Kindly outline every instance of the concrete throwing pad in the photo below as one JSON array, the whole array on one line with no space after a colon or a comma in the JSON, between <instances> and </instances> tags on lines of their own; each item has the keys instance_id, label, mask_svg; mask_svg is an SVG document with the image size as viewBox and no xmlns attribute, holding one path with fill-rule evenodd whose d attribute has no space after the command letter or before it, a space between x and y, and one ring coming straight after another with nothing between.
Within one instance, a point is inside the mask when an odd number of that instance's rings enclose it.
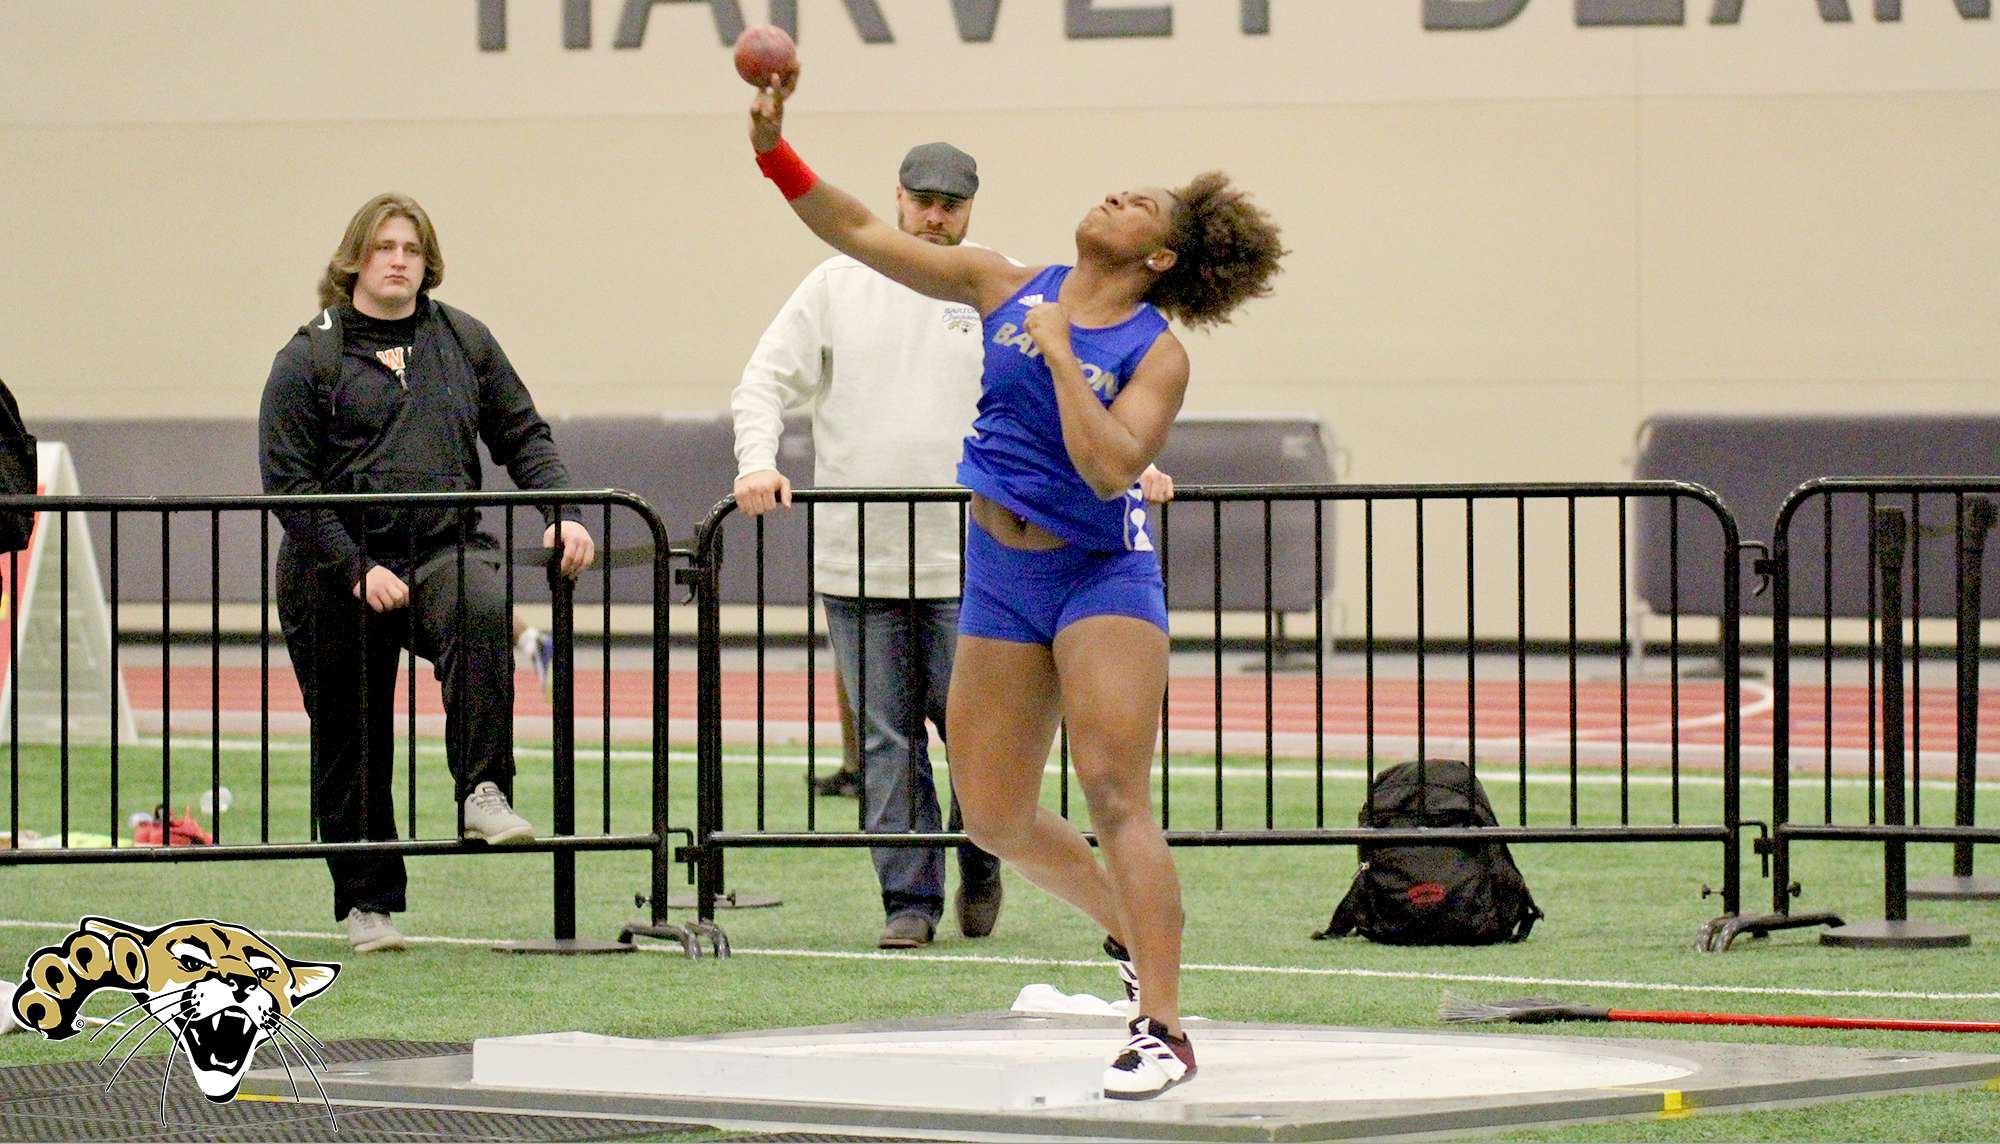
<instances>
[{"instance_id":1,"label":"concrete throwing pad","mask_svg":"<svg viewBox=\"0 0 2000 1144\"><path fill-rule=\"evenodd\" d=\"M668 1117L680 1120L930 1134L1080 1136L1104 1139L1305 1140L1474 1130L1526 1123L1649 1114L1777 1101L1813 1100L2000 1078L2000 1055L1584 1038L1478 1031L1384 1031L1320 1027L1190 1023L1201 1067L1196 1079L1149 1103L1106 1101L1097 1090L1102 1069L1124 1038L1123 1026L1106 1019L997 1013L896 1022L651 1040L564 1033L480 1040L470 1055L347 1069L325 1079L333 1098Z\"/></svg>"},{"instance_id":2,"label":"concrete throwing pad","mask_svg":"<svg viewBox=\"0 0 2000 1144\"><path fill-rule=\"evenodd\" d=\"M1123 1039L1121 1029L1021 1027L859 1033L807 1032L730 1039L644 1040L566 1033L478 1040L474 1045L472 1078L474 1085L737 1099L998 1112L1100 1104L1100 1075ZM1311 1030L1193 1026L1199 1061L1197 1080L1161 1096L1159 1104L1284 1104L1331 1099L1348 1103L1405 1099L1420 1089L1429 1100L1505 1096L1588 1087L1663 1086L1691 1074L1692 1066L1651 1057L1579 1053L1571 1046L1513 1038L1387 1039Z\"/></svg>"}]
</instances>

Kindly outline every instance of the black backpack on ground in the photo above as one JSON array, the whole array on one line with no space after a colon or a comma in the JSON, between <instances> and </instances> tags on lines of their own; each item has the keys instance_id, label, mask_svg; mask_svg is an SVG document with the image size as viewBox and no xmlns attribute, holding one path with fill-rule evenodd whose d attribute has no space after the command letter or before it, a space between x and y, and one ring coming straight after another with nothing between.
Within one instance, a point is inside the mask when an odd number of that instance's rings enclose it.
<instances>
[{"instance_id":1,"label":"black backpack on ground","mask_svg":"<svg viewBox=\"0 0 2000 1144\"><path fill-rule=\"evenodd\" d=\"M36 438L26 431L16 400L4 383L0 381L0 495L35 495L38 491L38 455ZM0 553L20 551L27 547L33 530L35 513L27 509L0 509Z\"/></svg>"},{"instance_id":2,"label":"black backpack on ground","mask_svg":"<svg viewBox=\"0 0 2000 1144\"><path fill-rule=\"evenodd\" d=\"M1315 940L1357 934L1376 942L1400 945L1477 945L1524 940L1542 915L1504 843L1495 843L1459 845L1360 845L1361 865L1325 931L1313 934ZM1468 827L1498 825L1489 800L1466 764L1451 759L1402 762L1376 775L1358 820L1366 828Z\"/></svg>"}]
</instances>

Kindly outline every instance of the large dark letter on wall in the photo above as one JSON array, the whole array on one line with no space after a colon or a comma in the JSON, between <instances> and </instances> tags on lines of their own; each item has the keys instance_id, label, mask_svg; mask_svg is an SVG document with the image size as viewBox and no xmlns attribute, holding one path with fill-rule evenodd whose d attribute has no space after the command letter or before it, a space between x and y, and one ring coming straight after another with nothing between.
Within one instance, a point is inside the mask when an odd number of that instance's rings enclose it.
<instances>
[{"instance_id":1,"label":"large dark letter on wall","mask_svg":"<svg viewBox=\"0 0 2000 1144\"><path fill-rule=\"evenodd\" d=\"M707 3L711 8L718 37L724 46L732 45L747 26L738 0L625 0L613 46L618 49L636 49L642 47L652 6L667 3ZM771 22L785 28L788 33L796 35L796 0L772 0Z\"/></svg>"},{"instance_id":2,"label":"large dark letter on wall","mask_svg":"<svg viewBox=\"0 0 2000 1144\"><path fill-rule=\"evenodd\" d=\"M1423 27L1428 30L1488 29L1499 27L1511 21L1525 8L1528 0L1423 0Z\"/></svg>"},{"instance_id":3,"label":"large dark letter on wall","mask_svg":"<svg viewBox=\"0 0 2000 1144\"><path fill-rule=\"evenodd\" d=\"M1093 0L1066 0L1065 33L1068 39L1103 38L1163 37L1172 35L1172 9L1169 4L1137 8L1100 10L1095 7Z\"/></svg>"},{"instance_id":4,"label":"large dark letter on wall","mask_svg":"<svg viewBox=\"0 0 2000 1144\"><path fill-rule=\"evenodd\" d=\"M1740 22L1745 0L1716 0L1710 19L1711 24L1735 24ZM1832 23L1847 23L1852 19L1846 0L1818 0L1819 11L1823 22Z\"/></svg>"},{"instance_id":5,"label":"large dark letter on wall","mask_svg":"<svg viewBox=\"0 0 2000 1144\"><path fill-rule=\"evenodd\" d=\"M1613 26L1682 25L1685 18L1685 0L1577 0L1576 21L1579 26Z\"/></svg>"},{"instance_id":6,"label":"large dark letter on wall","mask_svg":"<svg viewBox=\"0 0 2000 1144\"><path fill-rule=\"evenodd\" d=\"M1991 17L1991 0L1954 0L1961 16L1966 19L1986 19ZM1901 20L1902 0L1875 0L1875 14L1878 22L1896 22Z\"/></svg>"},{"instance_id":7,"label":"large dark letter on wall","mask_svg":"<svg viewBox=\"0 0 2000 1144\"><path fill-rule=\"evenodd\" d=\"M850 19L864 43L894 43L893 36L876 0L845 0L845 6Z\"/></svg>"},{"instance_id":8,"label":"large dark letter on wall","mask_svg":"<svg viewBox=\"0 0 2000 1144\"><path fill-rule=\"evenodd\" d=\"M962 42L990 42L994 34L1000 0L951 0L959 36Z\"/></svg>"},{"instance_id":9,"label":"large dark letter on wall","mask_svg":"<svg viewBox=\"0 0 2000 1144\"><path fill-rule=\"evenodd\" d=\"M480 51L505 51L507 46L507 0L478 0L477 19L479 45ZM591 0L563 0L563 46L567 49L589 49L591 42Z\"/></svg>"},{"instance_id":10,"label":"large dark letter on wall","mask_svg":"<svg viewBox=\"0 0 2000 1144\"><path fill-rule=\"evenodd\" d=\"M504 51L506 47L506 0L478 0L477 15L477 31L479 50L484 51Z\"/></svg>"}]
</instances>

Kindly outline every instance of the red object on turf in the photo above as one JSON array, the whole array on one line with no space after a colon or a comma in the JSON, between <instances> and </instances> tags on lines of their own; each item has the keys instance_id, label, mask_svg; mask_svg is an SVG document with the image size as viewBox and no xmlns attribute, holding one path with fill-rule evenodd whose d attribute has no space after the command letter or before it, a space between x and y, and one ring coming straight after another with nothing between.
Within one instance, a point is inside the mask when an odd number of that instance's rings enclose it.
<instances>
[{"instance_id":1,"label":"red object on turf","mask_svg":"<svg viewBox=\"0 0 2000 1144\"><path fill-rule=\"evenodd\" d=\"M177 845L213 845L213 838L193 817L190 811L185 809L178 814L172 815L167 831L170 837L164 837L158 809L154 818L136 823L133 830L134 844L142 846Z\"/></svg>"},{"instance_id":2,"label":"red object on turf","mask_svg":"<svg viewBox=\"0 0 2000 1144\"><path fill-rule=\"evenodd\" d=\"M1505 1022L1535 1024L1563 1022L1622 1022L1670 1024L1735 1025L1823 1029L1855 1029L1988 1034L2000 1033L2000 1022L1958 1020L1725 1013L1690 1011L1649 1011L1612 1009L1565 1002L1548 998L1524 998L1487 1004L1446 993L1440 1007L1440 1018L1444 1023Z\"/></svg>"},{"instance_id":3,"label":"red object on turf","mask_svg":"<svg viewBox=\"0 0 2000 1144\"><path fill-rule=\"evenodd\" d=\"M2000 1033L2000 1022L1890 1018L1850 1018L1827 1016L1779 1015L1667 1011L1635 1011L1612 1009L1606 1011L1606 1019L1617 1022L1767 1026L1798 1028L1888 1030L1901 1031L1970 1033Z\"/></svg>"},{"instance_id":4,"label":"red object on turf","mask_svg":"<svg viewBox=\"0 0 2000 1144\"><path fill-rule=\"evenodd\" d=\"M768 86L773 74L788 75L798 68L798 59L794 42L782 28L769 24L748 27L737 39L734 48L734 64L739 75L747 82L760 88Z\"/></svg>"}]
</instances>

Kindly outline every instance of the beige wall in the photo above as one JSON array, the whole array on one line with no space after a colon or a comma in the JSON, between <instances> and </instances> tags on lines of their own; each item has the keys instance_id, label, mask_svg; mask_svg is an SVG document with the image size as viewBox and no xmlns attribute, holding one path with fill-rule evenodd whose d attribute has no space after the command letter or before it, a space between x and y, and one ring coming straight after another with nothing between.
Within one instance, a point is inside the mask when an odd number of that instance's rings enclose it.
<instances>
[{"instance_id":1,"label":"beige wall","mask_svg":"<svg viewBox=\"0 0 2000 1144\"><path fill-rule=\"evenodd\" d=\"M912 141L947 136L978 155L985 178L974 236L1029 262L1063 259L1073 221L1104 190L1226 168L1278 215L1293 253L1277 294L1219 333L1190 335L1193 409L1318 412L1351 458L1350 481L1596 480L1626 475L1637 423L1652 410L1985 409L1995 405L2000 269L2000 25L1959 17L1952 0L1908 0L1902 23L1820 23L1813 3L1748 0L1740 25L1713 27L1700 0L1683 28L1576 28L1570 4L1536 0L1506 28L1425 33L1417 2L1273 3L1270 36L1242 36L1234 4L1178 2L1170 40L1066 40L1056 0L1004 4L993 44L959 44L942 3L884 0L897 44L861 45L832 0L803 0L807 82L793 108L792 136L819 172L887 209L895 162ZM561 50L556 0L512 0L507 52L477 51L472 0L277 6L257 0L0 0L0 212L10 234L0 288L0 371L34 416L253 415L271 355L313 308L312 282L353 206L388 186L416 193L439 222L450 266L443 295L488 320L550 415L718 409L768 315L823 252L756 175L742 137L743 88L700 5L654 5L644 48L611 48L622 0L596 0L591 50ZM1358 548L1344 545L1342 604L1358 615ZM1588 628L1616 625L1612 604L1587 609Z\"/></svg>"}]
</instances>

